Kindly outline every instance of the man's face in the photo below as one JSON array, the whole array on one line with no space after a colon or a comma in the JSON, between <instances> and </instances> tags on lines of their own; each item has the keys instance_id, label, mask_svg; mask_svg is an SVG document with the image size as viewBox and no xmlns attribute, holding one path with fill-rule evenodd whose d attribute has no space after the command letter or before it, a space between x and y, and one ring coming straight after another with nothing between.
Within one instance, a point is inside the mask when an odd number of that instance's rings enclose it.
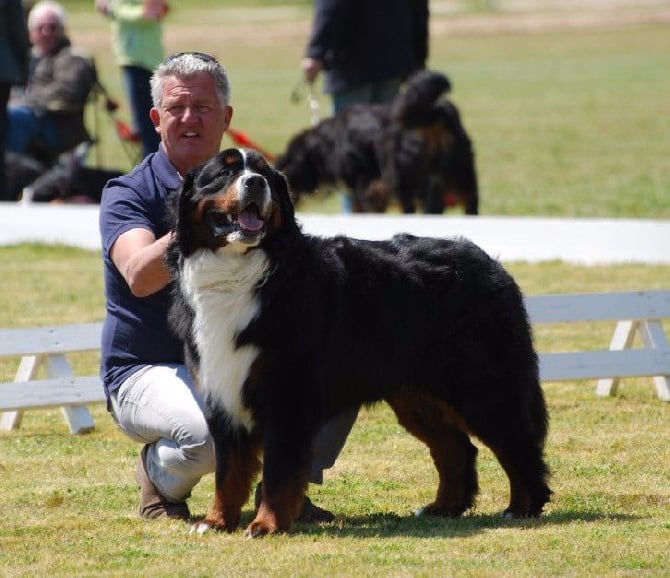
<instances>
[{"instance_id":1,"label":"man's face","mask_svg":"<svg viewBox=\"0 0 670 578\"><path fill-rule=\"evenodd\" d=\"M207 72L199 72L189 78L167 77L164 82L163 99L159 109L152 108L150 114L156 128L161 136L162 144L169 158L181 174L205 162L219 152L222 138L229 125L232 115L232 106L222 107L218 98L213 78Z\"/></svg>"},{"instance_id":2,"label":"man's face","mask_svg":"<svg viewBox=\"0 0 670 578\"><path fill-rule=\"evenodd\" d=\"M57 46L64 33L64 30L58 19L57 14L48 10L44 10L37 15L31 25L29 31L30 41L40 54L49 54L53 52Z\"/></svg>"}]
</instances>

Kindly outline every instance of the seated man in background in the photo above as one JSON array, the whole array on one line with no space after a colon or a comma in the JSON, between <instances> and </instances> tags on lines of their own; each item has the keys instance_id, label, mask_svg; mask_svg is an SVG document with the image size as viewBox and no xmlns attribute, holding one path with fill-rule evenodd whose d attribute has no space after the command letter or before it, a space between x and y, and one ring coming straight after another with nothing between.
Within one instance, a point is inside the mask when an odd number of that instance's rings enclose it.
<instances>
[{"instance_id":1,"label":"seated man in background","mask_svg":"<svg viewBox=\"0 0 670 578\"><path fill-rule=\"evenodd\" d=\"M43 0L34 5L28 16L28 25L30 40L33 46L28 80L20 102L11 103L7 111L7 130L5 147L7 151L30 154L50 160L90 138L84 124L84 109L88 96L96 81L96 71L92 60L85 54L73 48L65 32L66 14L64 9L57 1Z\"/></svg>"}]
</instances>

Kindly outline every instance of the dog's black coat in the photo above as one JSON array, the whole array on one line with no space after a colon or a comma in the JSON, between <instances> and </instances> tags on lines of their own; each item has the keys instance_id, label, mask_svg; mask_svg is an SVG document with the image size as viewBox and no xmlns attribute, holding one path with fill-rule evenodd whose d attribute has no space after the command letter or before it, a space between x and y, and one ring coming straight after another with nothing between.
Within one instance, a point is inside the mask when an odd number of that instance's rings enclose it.
<instances>
[{"instance_id":1,"label":"dog's black coat","mask_svg":"<svg viewBox=\"0 0 670 578\"><path fill-rule=\"evenodd\" d=\"M539 516L550 495L543 452L548 420L528 321L520 289L501 265L468 240L419 238L404 234L385 241L365 241L345 237L321 238L303 234L297 224L285 179L253 151L224 151L188 177L174 203L175 237L169 251L169 264L177 282L171 322L185 342L188 362L206 397L208 422L215 440L217 459L215 504L202 524L232 531L236 526L263 452L263 502L247 533L254 536L276 531L288 531L299 510L307 484L311 439L320 425L343 409L384 399L392 406L401 424L429 446L440 480L435 501L424 508L425 513L456 517L472 506L478 489L475 461L477 451L468 436L475 435L495 453L510 481L511 495L508 516ZM254 419L245 426L239 410L226 406L217 392L235 390L232 383L203 383L204 374L216 381L202 352L212 344L203 338L202 325L214 326L213 339L218 339L217 304L229 298L226 292L240 290L239 279L230 279L231 288L210 290L208 300L192 297L202 290L190 284L192 265L202 258L219 264L263 262L262 273L245 291L257 305L254 316L239 324L231 335L231 358L251 345L258 351L240 387L241 405ZM246 229L249 212L264 222L262 228ZM253 176L242 186L236 184L244 172ZM206 275L219 278L207 265ZM259 191L266 184L266 201Z\"/></svg>"},{"instance_id":2,"label":"dog's black coat","mask_svg":"<svg viewBox=\"0 0 670 578\"><path fill-rule=\"evenodd\" d=\"M13 201L18 200L21 196L23 188L28 186L36 180L40 175L44 174L47 170L46 166L36 159L24 154L16 153L12 151L5 151L5 173L6 177L5 192L6 198L0 200L8 200Z\"/></svg>"},{"instance_id":3,"label":"dog's black coat","mask_svg":"<svg viewBox=\"0 0 670 578\"><path fill-rule=\"evenodd\" d=\"M419 204L426 213L442 213L448 204L461 204L467 214L478 214L478 187L472 143L462 124L458 110L452 102L442 96L450 91L449 79L440 72L423 70L409 78L405 90L389 105L356 104L306 130L300 132L289 141L284 152L277 157L276 167L285 174L294 195L312 194L319 186L344 184L350 192L354 209L358 212L384 212L393 198L399 202L404 213L413 213Z\"/></svg>"}]
</instances>

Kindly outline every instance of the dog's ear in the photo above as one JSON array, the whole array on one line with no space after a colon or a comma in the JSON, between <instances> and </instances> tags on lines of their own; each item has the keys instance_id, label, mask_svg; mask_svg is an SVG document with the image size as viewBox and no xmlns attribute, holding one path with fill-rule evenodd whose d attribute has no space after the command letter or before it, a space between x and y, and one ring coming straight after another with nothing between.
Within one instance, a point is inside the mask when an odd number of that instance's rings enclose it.
<instances>
[{"instance_id":1,"label":"dog's ear","mask_svg":"<svg viewBox=\"0 0 670 578\"><path fill-rule=\"evenodd\" d=\"M267 176L271 191L273 202L277 204L278 208L277 217L281 219L282 224L281 229L285 232L289 232L292 234L299 233L300 230L295 218L295 207L289 189L288 180L284 174L268 165L268 174Z\"/></svg>"},{"instance_id":2,"label":"dog's ear","mask_svg":"<svg viewBox=\"0 0 670 578\"><path fill-rule=\"evenodd\" d=\"M223 153L218 153L217 155L190 173L191 181L190 187L198 186L203 191L217 186L220 180L222 169L225 163Z\"/></svg>"},{"instance_id":3,"label":"dog's ear","mask_svg":"<svg viewBox=\"0 0 670 578\"><path fill-rule=\"evenodd\" d=\"M180 248L178 252L182 255L190 255L193 249L188 242L190 236L185 232L189 222L189 215L192 208L193 190L195 186L196 180L203 167L198 167L188 171L184 176L181 187L171 192L168 201L170 208L174 237L170 244ZM178 251L168 251L175 253Z\"/></svg>"},{"instance_id":4,"label":"dog's ear","mask_svg":"<svg viewBox=\"0 0 670 578\"><path fill-rule=\"evenodd\" d=\"M284 174L272 168L272 183L271 188L273 197L279 202L282 215L286 219L295 220L295 209L289 190L288 181Z\"/></svg>"},{"instance_id":5,"label":"dog's ear","mask_svg":"<svg viewBox=\"0 0 670 578\"><path fill-rule=\"evenodd\" d=\"M168 190L167 200L166 204L167 208L167 213L170 229L176 232L182 217L182 205L184 196L183 192L187 189L191 189L193 185L194 176L193 172L188 172L183 179L180 187L176 189Z\"/></svg>"},{"instance_id":6,"label":"dog's ear","mask_svg":"<svg viewBox=\"0 0 670 578\"><path fill-rule=\"evenodd\" d=\"M178 224L183 222L187 212L192 204L190 202L193 197L193 191L196 181L203 167L198 167L188 171L183 179L182 185L179 191L178 198L177 226Z\"/></svg>"}]
</instances>

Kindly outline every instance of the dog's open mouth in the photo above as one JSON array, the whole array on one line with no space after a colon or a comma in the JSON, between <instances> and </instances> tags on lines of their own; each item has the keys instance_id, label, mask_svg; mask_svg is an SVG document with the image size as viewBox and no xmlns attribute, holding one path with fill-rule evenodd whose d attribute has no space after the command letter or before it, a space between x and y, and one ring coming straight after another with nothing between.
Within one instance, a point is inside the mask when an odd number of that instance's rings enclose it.
<instances>
[{"instance_id":1,"label":"dog's open mouth","mask_svg":"<svg viewBox=\"0 0 670 578\"><path fill-rule=\"evenodd\" d=\"M264 222L260 215L260 211L258 207L255 203L251 203L238 215L238 222L241 228L247 231L254 232L260 231L264 226Z\"/></svg>"},{"instance_id":2,"label":"dog's open mouth","mask_svg":"<svg viewBox=\"0 0 670 578\"><path fill-rule=\"evenodd\" d=\"M211 231L216 237L226 236L232 233L239 232L254 235L263 231L265 224L261 216L259 207L254 203L249 203L239 214L231 213L215 209L211 210L206 213L205 220Z\"/></svg>"}]
</instances>

